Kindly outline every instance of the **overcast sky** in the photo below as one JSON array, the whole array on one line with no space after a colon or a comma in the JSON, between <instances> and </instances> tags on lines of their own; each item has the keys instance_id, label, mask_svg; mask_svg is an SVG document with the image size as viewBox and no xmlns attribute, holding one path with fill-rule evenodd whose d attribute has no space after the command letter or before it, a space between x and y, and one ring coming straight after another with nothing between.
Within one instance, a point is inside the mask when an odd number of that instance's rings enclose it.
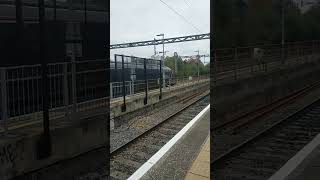
<instances>
[{"instance_id":1,"label":"overcast sky","mask_svg":"<svg viewBox=\"0 0 320 180\"><path fill-rule=\"evenodd\" d=\"M113 44L149 40L153 40L153 38L163 38L155 36L158 34L164 33L166 38L206 33L210 33L210 0L162 0L174 9L200 30L200 32L181 18L159 0L111 0L110 5L110 43ZM210 50L210 40L202 40L200 41L195 41L169 44L165 44L165 51L170 51L166 54L172 57L174 52L176 52L180 55L192 55L196 54L195 50L199 50L201 54L209 54ZM120 54L131 55L139 57L149 57L154 54L154 46L146 46L142 47L138 47L122 49L115 49L110 51L111 59L114 59L114 54ZM162 45L157 45L157 51L162 51ZM209 57L205 59L209 62Z\"/></svg>"}]
</instances>

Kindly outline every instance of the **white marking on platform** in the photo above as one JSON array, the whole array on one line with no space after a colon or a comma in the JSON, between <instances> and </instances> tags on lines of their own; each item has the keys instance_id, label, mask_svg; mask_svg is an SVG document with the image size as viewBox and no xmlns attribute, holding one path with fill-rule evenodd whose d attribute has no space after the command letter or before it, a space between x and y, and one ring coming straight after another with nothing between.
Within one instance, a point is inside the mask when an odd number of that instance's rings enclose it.
<instances>
[{"instance_id":1,"label":"white marking on platform","mask_svg":"<svg viewBox=\"0 0 320 180\"><path fill-rule=\"evenodd\" d=\"M289 176L302 162L320 143L320 134L318 134L315 138L302 149L294 156L283 166L274 174L268 179L270 180L283 180Z\"/></svg>"},{"instance_id":2,"label":"white marking on platform","mask_svg":"<svg viewBox=\"0 0 320 180\"><path fill-rule=\"evenodd\" d=\"M181 130L168 142L155 154L145 163L132 175L127 179L130 180L135 180L139 179L143 176L160 160L173 146L177 141L181 139L184 134L198 121L210 108L210 104L205 108L195 117Z\"/></svg>"}]
</instances>

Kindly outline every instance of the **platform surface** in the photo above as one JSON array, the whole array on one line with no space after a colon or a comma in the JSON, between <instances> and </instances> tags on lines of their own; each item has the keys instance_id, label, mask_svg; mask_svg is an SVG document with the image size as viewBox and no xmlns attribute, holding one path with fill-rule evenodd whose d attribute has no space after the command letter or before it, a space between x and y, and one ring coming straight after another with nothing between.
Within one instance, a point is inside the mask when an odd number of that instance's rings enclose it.
<instances>
[{"instance_id":1,"label":"platform surface","mask_svg":"<svg viewBox=\"0 0 320 180\"><path fill-rule=\"evenodd\" d=\"M187 174L185 178L185 180L209 180L210 178L210 136L208 136L207 139L202 147L200 152L195 160L192 165Z\"/></svg>"},{"instance_id":2,"label":"platform surface","mask_svg":"<svg viewBox=\"0 0 320 180\"><path fill-rule=\"evenodd\" d=\"M320 178L320 134L319 134L293 157L278 171L268 180L319 180Z\"/></svg>"},{"instance_id":3,"label":"platform surface","mask_svg":"<svg viewBox=\"0 0 320 180\"><path fill-rule=\"evenodd\" d=\"M168 151L164 157L160 159L158 163L153 166L141 179L144 180L151 180L155 179L160 180L168 180L166 179L180 180L185 178L192 165L194 161L197 157L203 145L206 141L209 134L210 122L210 111L207 111L191 128L172 148Z\"/></svg>"}]
</instances>

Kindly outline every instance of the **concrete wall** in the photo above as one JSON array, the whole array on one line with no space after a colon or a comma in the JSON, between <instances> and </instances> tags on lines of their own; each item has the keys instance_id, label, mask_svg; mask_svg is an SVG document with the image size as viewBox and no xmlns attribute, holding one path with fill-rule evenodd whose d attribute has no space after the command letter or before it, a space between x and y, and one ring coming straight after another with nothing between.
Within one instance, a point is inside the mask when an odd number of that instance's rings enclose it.
<instances>
[{"instance_id":1,"label":"concrete wall","mask_svg":"<svg viewBox=\"0 0 320 180\"><path fill-rule=\"evenodd\" d=\"M0 141L0 178L7 179L32 171L37 170L40 168L45 167L59 161L71 158L99 147L106 146L107 140L107 126L106 128L107 115L99 115L88 119L83 119L76 123L56 123L51 125L51 130L52 152L51 156L45 159L39 159L37 153L39 152L38 143L41 136L42 130L41 124L30 127L21 128L16 130L11 131L7 138L2 137ZM56 171L56 175L59 175L60 173ZM61 177L57 179L62 179Z\"/></svg>"},{"instance_id":2,"label":"concrete wall","mask_svg":"<svg viewBox=\"0 0 320 180\"><path fill-rule=\"evenodd\" d=\"M170 101L174 100L179 97L194 93L194 92L198 91L202 91L209 90L209 80L203 80L198 82L190 84L190 85L178 87L176 88L171 90L167 90L163 92L163 96L161 101L159 101L159 93L153 93L148 96L148 104L144 106L144 95L138 96L131 98L126 102L127 110L126 112L121 112L121 107L123 103L123 101L116 102L111 104L110 113L111 111L111 123L113 127L110 128L112 129L118 126L122 123L135 116L141 115L145 112L161 106L163 106L170 103Z\"/></svg>"},{"instance_id":3,"label":"concrete wall","mask_svg":"<svg viewBox=\"0 0 320 180\"><path fill-rule=\"evenodd\" d=\"M259 74L229 83L221 84L212 86L213 90L214 106L216 113L215 119L217 123L232 119L255 109L258 107L268 104L278 99L283 97L319 80L320 70L320 65L319 61L310 61L306 63L281 69L270 72Z\"/></svg>"}]
</instances>

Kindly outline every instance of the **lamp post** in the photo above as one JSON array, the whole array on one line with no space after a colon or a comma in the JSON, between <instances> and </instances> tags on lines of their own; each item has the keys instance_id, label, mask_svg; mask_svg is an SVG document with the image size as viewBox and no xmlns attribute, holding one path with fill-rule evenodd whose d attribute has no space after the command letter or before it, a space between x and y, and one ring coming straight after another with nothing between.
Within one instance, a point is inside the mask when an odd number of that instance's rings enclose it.
<instances>
[{"instance_id":1,"label":"lamp post","mask_svg":"<svg viewBox=\"0 0 320 180\"><path fill-rule=\"evenodd\" d=\"M161 64L162 64L161 68L162 67L161 69L162 73L162 83L164 88L165 86L165 81L164 83L165 74L163 70L164 62L164 53L165 55L164 46L164 34L162 33L163 34L159 34L155 36L162 36L163 51L161 52L163 52Z\"/></svg>"},{"instance_id":2,"label":"lamp post","mask_svg":"<svg viewBox=\"0 0 320 180\"><path fill-rule=\"evenodd\" d=\"M193 52L197 52L198 53L197 58L197 72L198 70L197 74L198 78L199 78L199 63L200 59L199 50Z\"/></svg>"},{"instance_id":3,"label":"lamp post","mask_svg":"<svg viewBox=\"0 0 320 180\"><path fill-rule=\"evenodd\" d=\"M154 37L154 57L155 57L157 53L156 52L156 42L155 44L156 40Z\"/></svg>"},{"instance_id":4,"label":"lamp post","mask_svg":"<svg viewBox=\"0 0 320 180\"><path fill-rule=\"evenodd\" d=\"M178 56L177 52L174 52L174 61L175 73L177 76L178 72L177 61Z\"/></svg>"},{"instance_id":5,"label":"lamp post","mask_svg":"<svg viewBox=\"0 0 320 180\"><path fill-rule=\"evenodd\" d=\"M282 32L281 37L281 61L283 65L285 61L284 53L284 49L285 37L284 38L285 32L285 23L284 25L285 21L285 0L282 0L282 4L281 13L282 14L281 21L282 22L281 25L282 26L281 29L281 34Z\"/></svg>"},{"instance_id":6,"label":"lamp post","mask_svg":"<svg viewBox=\"0 0 320 180\"><path fill-rule=\"evenodd\" d=\"M40 139L38 146L39 151L38 154L38 158L41 159L48 157L51 153L51 140L50 136L49 119L49 109L48 88L48 74L46 54L46 45L45 38L46 34L45 17L45 5L44 0L38 0L39 20L39 29L40 35L39 33L40 39L40 56L42 73L41 77L42 81L42 92L43 100L42 104L43 118L43 134L41 138Z\"/></svg>"}]
</instances>

